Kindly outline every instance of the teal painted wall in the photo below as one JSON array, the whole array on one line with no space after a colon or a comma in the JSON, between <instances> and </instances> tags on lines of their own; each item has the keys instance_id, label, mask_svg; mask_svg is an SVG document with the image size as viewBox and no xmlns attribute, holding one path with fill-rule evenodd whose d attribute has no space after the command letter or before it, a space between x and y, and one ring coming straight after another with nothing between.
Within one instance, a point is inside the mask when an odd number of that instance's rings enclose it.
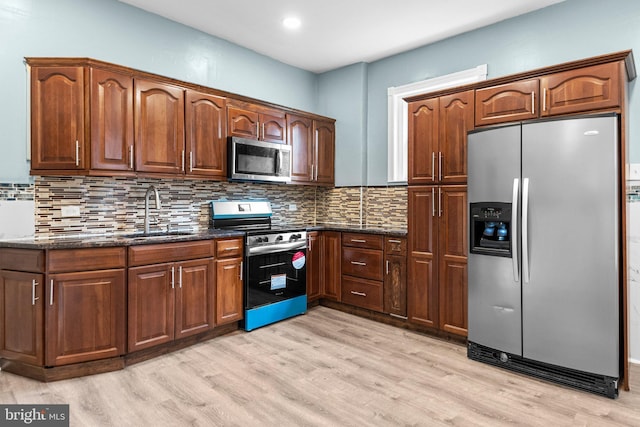
<instances>
[{"instance_id":1,"label":"teal painted wall","mask_svg":"<svg viewBox=\"0 0 640 427\"><path fill-rule=\"evenodd\" d=\"M387 88L423 80L474 67L484 63L488 64L488 79L588 57L629 49L634 49L636 60L640 60L640 0L568 0L562 3L433 44L369 64L367 77L368 91L366 146L367 161L366 178L362 183L368 185L385 185L387 174ZM640 94L635 81L630 84L629 124L630 160L635 163L640 163ZM339 121L351 120L348 116L342 117L339 111L328 110L321 113L334 117ZM343 128L359 126L359 122L342 123ZM341 98L346 102L351 102L350 94L344 94ZM339 143L350 143L338 135ZM338 98L333 104L341 104Z\"/></svg>"},{"instance_id":2,"label":"teal painted wall","mask_svg":"<svg viewBox=\"0 0 640 427\"><path fill-rule=\"evenodd\" d=\"M0 105L0 123L2 131L0 138L0 182L29 182L29 165L26 160L27 134L26 76L23 58L29 56L90 57L275 103L315 113L317 102L317 75L282 63L235 45L114 0L0 0L0 78L4 102Z\"/></svg>"},{"instance_id":3,"label":"teal painted wall","mask_svg":"<svg viewBox=\"0 0 640 427\"><path fill-rule=\"evenodd\" d=\"M364 63L358 63L319 76L318 93L319 110L332 113L331 117L341 117L336 123L335 170L337 186L360 186L366 180L366 168L367 92L367 73L368 65Z\"/></svg>"}]
</instances>

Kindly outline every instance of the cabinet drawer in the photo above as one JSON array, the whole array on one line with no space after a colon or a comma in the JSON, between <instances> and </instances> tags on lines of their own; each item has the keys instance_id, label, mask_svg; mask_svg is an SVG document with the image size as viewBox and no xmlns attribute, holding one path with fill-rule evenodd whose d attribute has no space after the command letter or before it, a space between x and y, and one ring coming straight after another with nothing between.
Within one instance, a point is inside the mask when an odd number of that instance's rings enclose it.
<instances>
[{"instance_id":1,"label":"cabinet drawer","mask_svg":"<svg viewBox=\"0 0 640 427\"><path fill-rule=\"evenodd\" d=\"M383 280L383 253L379 250L364 249L344 247L342 257L342 274L364 278L375 280Z\"/></svg>"},{"instance_id":2,"label":"cabinet drawer","mask_svg":"<svg viewBox=\"0 0 640 427\"><path fill-rule=\"evenodd\" d=\"M52 273L78 271L101 270L108 269L124 268L126 265L126 252L124 247L107 247L103 248L92 248L62 249L50 250L47 254L48 271Z\"/></svg>"},{"instance_id":3,"label":"cabinet drawer","mask_svg":"<svg viewBox=\"0 0 640 427\"><path fill-rule=\"evenodd\" d=\"M385 237L385 254L390 255L406 255L407 251L407 238Z\"/></svg>"},{"instance_id":4,"label":"cabinet drawer","mask_svg":"<svg viewBox=\"0 0 640 427\"><path fill-rule=\"evenodd\" d=\"M342 276L341 291L342 302L348 304L377 311L382 311L383 307L383 300L382 283L377 281L362 279L346 276Z\"/></svg>"},{"instance_id":5,"label":"cabinet drawer","mask_svg":"<svg viewBox=\"0 0 640 427\"><path fill-rule=\"evenodd\" d=\"M45 258L43 250L22 249L16 248L2 248L0 251L0 269L29 272L44 272L45 268Z\"/></svg>"},{"instance_id":6,"label":"cabinet drawer","mask_svg":"<svg viewBox=\"0 0 640 427\"><path fill-rule=\"evenodd\" d=\"M234 239L220 240L216 240L216 258L222 258L235 257L242 256L243 252L243 238L236 238Z\"/></svg>"},{"instance_id":7,"label":"cabinet drawer","mask_svg":"<svg viewBox=\"0 0 640 427\"><path fill-rule=\"evenodd\" d=\"M362 248L382 250L383 248L383 237L379 235L368 234L354 233L342 233L342 245Z\"/></svg>"},{"instance_id":8,"label":"cabinet drawer","mask_svg":"<svg viewBox=\"0 0 640 427\"><path fill-rule=\"evenodd\" d=\"M214 252L214 240L204 240L202 241L197 241L173 243L143 245L129 247L128 258L129 256L129 266L135 266L159 263L168 262L174 262L184 260L212 257Z\"/></svg>"}]
</instances>

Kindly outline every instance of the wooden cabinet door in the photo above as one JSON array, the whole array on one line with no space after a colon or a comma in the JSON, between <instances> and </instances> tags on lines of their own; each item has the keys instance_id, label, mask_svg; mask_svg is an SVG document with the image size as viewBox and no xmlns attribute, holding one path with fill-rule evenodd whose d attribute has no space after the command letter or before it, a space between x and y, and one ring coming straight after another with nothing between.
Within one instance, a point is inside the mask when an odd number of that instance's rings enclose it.
<instances>
[{"instance_id":1,"label":"wooden cabinet door","mask_svg":"<svg viewBox=\"0 0 640 427\"><path fill-rule=\"evenodd\" d=\"M224 98L191 90L186 90L186 105L185 117L186 133L186 172L190 175L196 175L222 179L226 178L227 170L226 109L226 99Z\"/></svg>"},{"instance_id":2,"label":"wooden cabinet door","mask_svg":"<svg viewBox=\"0 0 640 427\"><path fill-rule=\"evenodd\" d=\"M173 264L166 263L146 266L129 268L128 273L128 351L132 352L174 340L175 321L175 284L172 280L173 275L175 279L175 270L172 276L172 270Z\"/></svg>"},{"instance_id":3,"label":"wooden cabinet door","mask_svg":"<svg viewBox=\"0 0 640 427\"><path fill-rule=\"evenodd\" d=\"M436 182L436 168L439 134L438 130L439 116L439 98L425 100L412 102L408 104L408 184L431 184Z\"/></svg>"},{"instance_id":4,"label":"wooden cabinet door","mask_svg":"<svg viewBox=\"0 0 640 427\"><path fill-rule=\"evenodd\" d=\"M438 187L428 186L408 187L408 234L409 257L407 291L407 314L410 321L417 324L434 328L438 328L438 307L437 264L436 258L438 240L437 225L437 208Z\"/></svg>"},{"instance_id":5,"label":"wooden cabinet door","mask_svg":"<svg viewBox=\"0 0 640 427\"><path fill-rule=\"evenodd\" d=\"M268 114L263 113L259 115L260 127L260 132L259 139L265 141L279 143L287 143L287 134L286 119L284 115Z\"/></svg>"},{"instance_id":6,"label":"wooden cabinet door","mask_svg":"<svg viewBox=\"0 0 640 427\"><path fill-rule=\"evenodd\" d=\"M307 290L307 298L308 302L316 300L321 297L321 284L323 279L322 268L323 261L322 256L323 251L322 238L322 234L315 231L307 233L308 244L307 245L307 268L306 272Z\"/></svg>"},{"instance_id":7,"label":"wooden cabinet door","mask_svg":"<svg viewBox=\"0 0 640 427\"><path fill-rule=\"evenodd\" d=\"M335 181L335 154L335 123L315 120L313 122L313 130L315 149L315 182L322 184L333 185Z\"/></svg>"},{"instance_id":8,"label":"wooden cabinet door","mask_svg":"<svg viewBox=\"0 0 640 427\"><path fill-rule=\"evenodd\" d=\"M45 297L42 274L38 274L0 270L0 357L33 365L42 366L44 362L43 308Z\"/></svg>"},{"instance_id":9,"label":"wooden cabinet door","mask_svg":"<svg viewBox=\"0 0 640 427\"><path fill-rule=\"evenodd\" d=\"M31 170L70 170L85 169L85 165L84 78L84 67L33 67L31 74Z\"/></svg>"},{"instance_id":10,"label":"wooden cabinet door","mask_svg":"<svg viewBox=\"0 0 640 427\"><path fill-rule=\"evenodd\" d=\"M287 115L288 144L291 146L291 155L292 159L291 176L292 181L297 182L312 182L312 172L314 157L314 150L312 120L304 117L293 115Z\"/></svg>"},{"instance_id":11,"label":"wooden cabinet door","mask_svg":"<svg viewBox=\"0 0 640 427\"><path fill-rule=\"evenodd\" d=\"M341 232L326 231L322 233L322 251L321 262L322 273L321 277L322 287L321 292L324 297L331 300L340 301L341 295Z\"/></svg>"},{"instance_id":12,"label":"wooden cabinet door","mask_svg":"<svg viewBox=\"0 0 640 427\"><path fill-rule=\"evenodd\" d=\"M539 79L527 80L479 89L475 93L475 125L479 126L537 118L539 109Z\"/></svg>"},{"instance_id":13,"label":"wooden cabinet door","mask_svg":"<svg viewBox=\"0 0 640 427\"><path fill-rule=\"evenodd\" d=\"M383 311L399 317L407 318L407 291L406 287L407 281L407 261L406 256L394 255L387 255L385 259L385 272L383 289L384 297L384 307Z\"/></svg>"},{"instance_id":14,"label":"wooden cabinet door","mask_svg":"<svg viewBox=\"0 0 640 427\"><path fill-rule=\"evenodd\" d=\"M180 262L176 266L176 293L175 310L176 314L175 325L175 339L207 331L214 327L215 319L215 274L213 258Z\"/></svg>"},{"instance_id":15,"label":"wooden cabinet door","mask_svg":"<svg viewBox=\"0 0 640 427\"><path fill-rule=\"evenodd\" d=\"M50 366L63 365L118 356L125 353L126 334L125 317L126 298L125 291L125 273L123 269L53 274L48 276L48 293L46 303L46 348L45 365Z\"/></svg>"},{"instance_id":16,"label":"wooden cabinet door","mask_svg":"<svg viewBox=\"0 0 640 427\"><path fill-rule=\"evenodd\" d=\"M133 78L129 75L98 69L90 69L91 125L91 169L122 171L132 171L134 167L134 145Z\"/></svg>"},{"instance_id":17,"label":"wooden cabinet door","mask_svg":"<svg viewBox=\"0 0 640 427\"><path fill-rule=\"evenodd\" d=\"M474 128L474 90L463 92L441 97L439 101L440 109L439 115L438 166L438 182L443 183L466 183L467 177L467 132Z\"/></svg>"},{"instance_id":18,"label":"wooden cabinet door","mask_svg":"<svg viewBox=\"0 0 640 427\"><path fill-rule=\"evenodd\" d=\"M440 329L447 332L463 336L467 336L467 255L468 243L467 190L466 186L442 186L439 190L441 208L439 220L438 270L439 282L439 297Z\"/></svg>"},{"instance_id":19,"label":"wooden cabinet door","mask_svg":"<svg viewBox=\"0 0 640 427\"><path fill-rule=\"evenodd\" d=\"M136 170L140 172L153 172L174 174L184 172L184 98L183 89L178 87L167 84L137 79L135 83L135 155Z\"/></svg>"},{"instance_id":20,"label":"wooden cabinet door","mask_svg":"<svg viewBox=\"0 0 640 427\"><path fill-rule=\"evenodd\" d=\"M542 93L542 101L541 116L547 116L583 112L595 110L616 108L621 105L620 63L614 62L549 75L541 77L540 82Z\"/></svg>"},{"instance_id":21,"label":"wooden cabinet door","mask_svg":"<svg viewBox=\"0 0 640 427\"><path fill-rule=\"evenodd\" d=\"M237 321L242 320L244 316L242 269L243 267L241 258L231 258L216 260L216 324L220 325Z\"/></svg>"},{"instance_id":22,"label":"wooden cabinet door","mask_svg":"<svg viewBox=\"0 0 640 427\"><path fill-rule=\"evenodd\" d=\"M259 135L259 115L257 112L246 110L232 106L228 106L227 110L228 124L228 133L230 136L234 136L252 139L258 139Z\"/></svg>"}]
</instances>

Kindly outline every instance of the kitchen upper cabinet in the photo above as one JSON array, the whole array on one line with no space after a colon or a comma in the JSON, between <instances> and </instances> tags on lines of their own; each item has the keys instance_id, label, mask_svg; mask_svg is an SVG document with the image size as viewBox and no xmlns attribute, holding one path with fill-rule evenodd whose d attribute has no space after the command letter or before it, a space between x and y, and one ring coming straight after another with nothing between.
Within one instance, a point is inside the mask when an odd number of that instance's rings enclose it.
<instances>
[{"instance_id":1,"label":"kitchen upper cabinet","mask_svg":"<svg viewBox=\"0 0 640 427\"><path fill-rule=\"evenodd\" d=\"M409 188L409 269L408 292L408 319L417 324L466 337L467 323L467 205L466 186L460 185L450 186L421 186Z\"/></svg>"},{"instance_id":2,"label":"kitchen upper cabinet","mask_svg":"<svg viewBox=\"0 0 640 427\"><path fill-rule=\"evenodd\" d=\"M288 143L292 148L292 181L300 183L326 185L333 185L335 181L335 127L334 122L320 120L291 114L287 116Z\"/></svg>"},{"instance_id":3,"label":"kitchen upper cabinet","mask_svg":"<svg viewBox=\"0 0 640 427\"><path fill-rule=\"evenodd\" d=\"M314 150L314 168L315 176L314 181L319 184L326 185L333 185L335 181L335 123L330 121L313 120Z\"/></svg>"},{"instance_id":4,"label":"kitchen upper cabinet","mask_svg":"<svg viewBox=\"0 0 640 427\"><path fill-rule=\"evenodd\" d=\"M31 69L31 171L46 170L64 170L75 171L84 169L86 165L85 134L84 67L42 67L38 66Z\"/></svg>"},{"instance_id":5,"label":"kitchen upper cabinet","mask_svg":"<svg viewBox=\"0 0 640 427\"><path fill-rule=\"evenodd\" d=\"M313 123L312 119L296 115L289 114L287 117L288 142L291 147L292 157L291 178L293 182L297 182L308 183L313 181L313 172L315 156L313 133Z\"/></svg>"},{"instance_id":6,"label":"kitchen upper cabinet","mask_svg":"<svg viewBox=\"0 0 640 427\"><path fill-rule=\"evenodd\" d=\"M186 150L185 167L187 175L194 175L210 177L216 179L225 179L227 174L227 152L226 129L227 122L226 99L221 97L192 90L186 90L186 109L185 113L186 133Z\"/></svg>"},{"instance_id":7,"label":"kitchen upper cabinet","mask_svg":"<svg viewBox=\"0 0 640 427\"><path fill-rule=\"evenodd\" d=\"M235 136L277 143L286 143L286 120L284 112L279 111L251 104L247 104L241 107L233 105L228 105L228 131L230 136Z\"/></svg>"},{"instance_id":8,"label":"kitchen upper cabinet","mask_svg":"<svg viewBox=\"0 0 640 427\"><path fill-rule=\"evenodd\" d=\"M532 79L528 80L518 81L476 90L475 101L475 125L478 126L532 119L538 117L539 107L539 79Z\"/></svg>"},{"instance_id":9,"label":"kitchen upper cabinet","mask_svg":"<svg viewBox=\"0 0 640 427\"><path fill-rule=\"evenodd\" d=\"M134 171L134 128L133 95L134 89L132 76L114 71L90 68L90 103L91 163L90 168L94 170L127 171Z\"/></svg>"},{"instance_id":10,"label":"kitchen upper cabinet","mask_svg":"<svg viewBox=\"0 0 640 427\"><path fill-rule=\"evenodd\" d=\"M614 62L543 76L540 80L542 92L542 101L541 116L548 116L604 109L616 108L620 106L622 97L621 93L622 89L621 62Z\"/></svg>"},{"instance_id":11,"label":"kitchen upper cabinet","mask_svg":"<svg viewBox=\"0 0 640 427\"><path fill-rule=\"evenodd\" d=\"M465 183L467 176L466 144L467 132L473 129L474 105L474 92L470 90L436 98L410 102L408 106L409 117L408 130L409 175L408 180L409 184Z\"/></svg>"},{"instance_id":12,"label":"kitchen upper cabinet","mask_svg":"<svg viewBox=\"0 0 640 427\"><path fill-rule=\"evenodd\" d=\"M0 270L0 357L32 365L44 365L44 323L43 319L45 295L43 278L42 274L17 271Z\"/></svg>"},{"instance_id":13,"label":"kitchen upper cabinet","mask_svg":"<svg viewBox=\"0 0 640 427\"><path fill-rule=\"evenodd\" d=\"M140 172L151 172L171 174L176 174L184 172L185 147L184 130L184 90L179 87L165 83L141 79L135 79L135 132L136 170Z\"/></svg>"}]
</instances>

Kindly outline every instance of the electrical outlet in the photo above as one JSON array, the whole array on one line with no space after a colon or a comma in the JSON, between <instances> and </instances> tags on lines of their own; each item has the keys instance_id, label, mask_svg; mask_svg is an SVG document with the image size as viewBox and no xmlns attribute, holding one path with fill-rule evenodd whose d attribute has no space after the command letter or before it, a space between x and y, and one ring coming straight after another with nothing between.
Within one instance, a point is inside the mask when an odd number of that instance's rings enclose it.
<instances>
[{"instance_id":1,"label":"electrical outlet","mask_svg":"<svg viewBox=\"0 0 640 427\"><path fill-rule=\"evenodd\" d=\"M68 205L66 206L62 206L61 209L61 217L65 218L66 217L80 217L80 206L74 205Z\"/></svg>"},{"instance_id":2,"label":"electrical outlet","mask_svg":"<svg viewBox=\"0 0 640 427\"><path fill-rule=\"evenodd\" d=\"M629 166L629 170L628 179L631 180L636 181L640 181L640 163L636 163L634 164L630 164Z\"/></svg>"},{"instance_id":3,"label":"electrical outlet","mask_svg":"<svg viewBox=\"0 0 640 427\"><path fill-rule=\"evenodd\" d=\"M289 211L297 211L297 205L295 204L289 204Z\"/></svg>"}]
</instances>

